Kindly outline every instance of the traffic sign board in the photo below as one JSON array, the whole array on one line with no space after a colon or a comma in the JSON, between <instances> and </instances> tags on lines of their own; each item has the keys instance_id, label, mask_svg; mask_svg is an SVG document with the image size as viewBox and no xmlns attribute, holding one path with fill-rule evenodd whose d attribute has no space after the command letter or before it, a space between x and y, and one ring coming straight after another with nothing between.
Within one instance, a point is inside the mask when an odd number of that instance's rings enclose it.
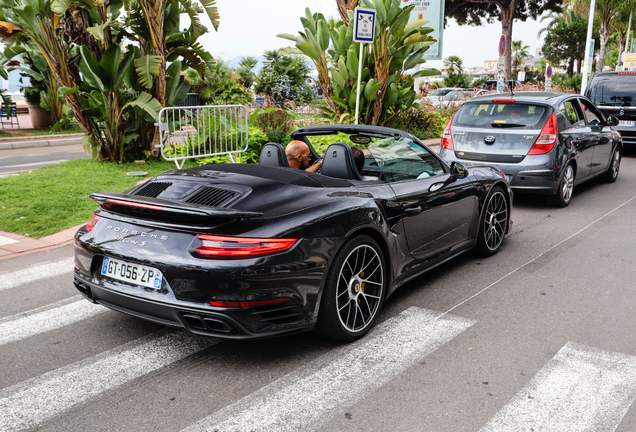
<instances>
[{"instance_id":1,"label":"traffic sign board","mask_svg":"<svg viewBox=\"0 0 636 432\"><path fill-rule=\"evenodd\" d=\"M551 66L549 64L546 69L546 76L547 78L551 78L553 73L553 70Z\"/></svg>"},{"instance_id":2,"label":"traffic sign board","mask_svg":"<svg viewBox=\"0 0 636 432\"><path fill-rule=\"evenodd\" d=\"M356 8L354 12L354 31L353 42L370 43L374 42L374 34L376 18L376 12L374 9Z\"/></svg>"},{"instance_id":3,"label":"traffic sign board","mask_svg":"<svg viewBox=\"0 0 636 432\"><path fill-rule=\"evenodd\" d=\"M499 42L499 48L498 46L499 51L499 55L501 56L505 55L506 47L506 39L505 35L502 35Z\"/></svg>"}]
</instances>

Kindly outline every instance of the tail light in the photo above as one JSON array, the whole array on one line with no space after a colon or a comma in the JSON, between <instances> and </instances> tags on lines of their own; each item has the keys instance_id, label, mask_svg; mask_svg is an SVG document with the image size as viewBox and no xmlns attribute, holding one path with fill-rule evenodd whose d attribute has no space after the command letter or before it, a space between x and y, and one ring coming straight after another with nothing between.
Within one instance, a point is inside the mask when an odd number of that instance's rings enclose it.
<instances>
[{"instance_id":1,"label":"tail light","mask_svg":"<svg viewBox=\"0 0 636 432\"><path fill-rule=\"evenodd\" d=\"M196 248L196 252L202 255L213 257L228 257L255 256L284 251L292 247L299 239L276 239L228 237L200 234L197 238L202 241L202 246Z\"/></svg>"},{"instance_id":2,"label":"tail light","mask_svg":"<svg viewBox=\"0 0 636 432\"><path fill-rule=\"evenodd\" d=\"M455 115L453 115L450 120L445 129L444 130L443 135L441 141L441 146L449 150L454 150L454 146L451 133L451 126Z\"/></svg>"},{"instance_id":3,"label":"tail light","mask_svg":"<svg viewBox=\"0 0 636 432\"><path fill-rule=\"evenodd\" d=\"M95 226L97 222L101 217L101 216L94 214L93 214L91 219L87 224L86 226L87 232L93 231L92 230Z\"/></svg>"},{"instance_id":4,"label":"tail light","mask_svg":"<svg viewBox=\"0 0 636 432\"><path fill-rule=\"evenodd\" d=\"M549 153L556 143L558 135L556 116L556 112L552 114L544 126L539 136L528 153L528 155L537 155Z\"/></svg>"},{"instance_id":5,"label":"tail light","mask_svg":"<svg viewBox=\"0 0 636 432\"><path fill-rule=\"evenodd\" d=\"M246 301L215 301L213 300L209 302L212 306L225 307L235 308L242 307L254 307L267 305L281 303L286 302L291 300L287 298L277 298L275 299L266 300Z\"/></svg>"}]
</instances>

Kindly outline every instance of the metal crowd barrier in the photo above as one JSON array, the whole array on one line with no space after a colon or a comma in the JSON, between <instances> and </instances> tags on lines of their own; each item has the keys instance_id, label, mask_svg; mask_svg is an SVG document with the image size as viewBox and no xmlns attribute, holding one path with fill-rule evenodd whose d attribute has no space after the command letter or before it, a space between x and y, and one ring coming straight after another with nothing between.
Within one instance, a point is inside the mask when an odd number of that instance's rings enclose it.
<instances>
[{"instance_id":1,"label":"metal crowd barrier","mask_svg":"<svg viewBox=\"0 0 636 432\"><path fill-rule=\"evenodd\" d=\"M215 156L228 155L233 163L234 156L246 151L248 147L248 116L247 109L241 105L222 105L220 106L184 106L163 108L159 114L159 121L156 125L160 130L161 143L155 146L161 149L162 157L168 161L173 161L180 170L187 159Z\"/></svg>"}]
</instances>

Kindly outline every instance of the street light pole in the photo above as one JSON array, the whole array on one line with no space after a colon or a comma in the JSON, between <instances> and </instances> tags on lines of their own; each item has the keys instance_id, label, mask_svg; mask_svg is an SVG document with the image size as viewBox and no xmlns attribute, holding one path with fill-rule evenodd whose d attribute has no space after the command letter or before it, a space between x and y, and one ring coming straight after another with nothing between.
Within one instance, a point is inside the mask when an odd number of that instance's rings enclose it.
<instances>
[{"instance_id":1,"label":"street light pole","mask_svg":"<svg viewBox=\"0 0 636 432\"><path fill-rule=\"evenodd\" d=\"M586 42L584 67L581 86L581 94L584 95L587 84L588 78L588 70L591 69L592 59L593 55L589 53L592 41L592 36L594 20L595 0L591 0Z\"/></svg>"}]
</instances>

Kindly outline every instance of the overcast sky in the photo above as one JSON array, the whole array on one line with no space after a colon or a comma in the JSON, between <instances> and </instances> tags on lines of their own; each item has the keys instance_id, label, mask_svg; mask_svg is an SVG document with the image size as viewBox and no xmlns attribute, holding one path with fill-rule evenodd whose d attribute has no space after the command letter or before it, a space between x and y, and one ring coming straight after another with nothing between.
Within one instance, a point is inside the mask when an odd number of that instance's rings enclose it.
<instances>
[{"instance_id":1,"label":"overcast sky","mask_svg":"<svg viewBox=\"0 0 636 432\"><path fill-rule=\"evenodd\" d=\"M201 38L204 47L216 57L228 60L242 56L261 56L263 51L290 46L291 42L275 37L280 33L296 34L302 27L299 17L304 16L305 7L309 7L312 13L321 12L327 17L339 18L335 0L246 0L238 1L218 0L216 4L220 15L220 26L218 32L211 31ZM445 29L443 41L443 59L453 54L461 57L465 66L483 66L484 60L496 60L498 55L497 50L498 42L501 35L501 25L499 21L482 27L459 26L452 22ZM531 47L530 53L534 56L535 48L540 48L542 41L538 40L537 33L545 24L537 21L520 22L516 21L513 27L513 40L522 40L524 44ZM441 68L441 61L428 61L429 66ZM212 29L206 14L204 24Z\"/></svg>"}]
</instances>

